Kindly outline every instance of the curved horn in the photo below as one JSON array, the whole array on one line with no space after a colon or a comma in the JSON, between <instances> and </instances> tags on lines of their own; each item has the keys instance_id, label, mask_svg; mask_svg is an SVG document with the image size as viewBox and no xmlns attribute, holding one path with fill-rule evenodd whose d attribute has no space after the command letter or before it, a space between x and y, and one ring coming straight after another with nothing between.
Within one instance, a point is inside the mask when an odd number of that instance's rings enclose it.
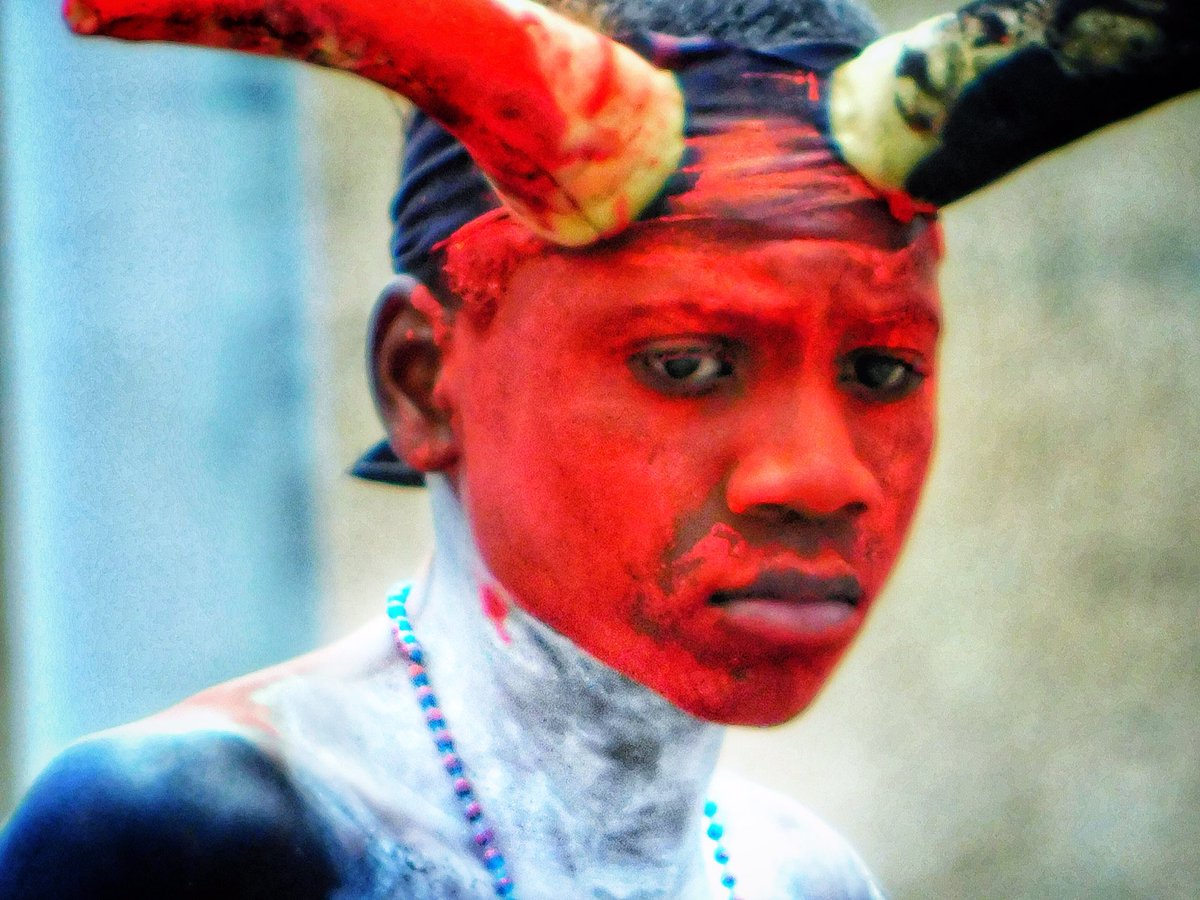
<instances>
[{"instance_id":1,"label":"curved horn","mask_svg":"<svg viewBox=\"0 0 1200 900\"><path fill-rule=\"evenodd\" d=\"M513 214L541 236L559 245L580 246L620 231L652 201L679 163L683 150L683 99L675 80L623 45L527 0L66 0L64 15L75 32L131 39L182 42L292 58L352 72L406 96L458 138L491 181Z\"/></svg>"},{"instance_id":2,"label":"curved horn","mask_svg":"<svg viewBox=\"0 0 1200 900\"><path fill-rule=\"evenodd\" d=\"M955 13L935 18L909 31L885 37L837 69L831 80L830 113L832 134L846 160L878 188L903 191L920 200L943 206L993 181L1033 159L1100 128L1200 86L1200 19L1191 0L978 0Z\"/></svg>"}]
</instances>

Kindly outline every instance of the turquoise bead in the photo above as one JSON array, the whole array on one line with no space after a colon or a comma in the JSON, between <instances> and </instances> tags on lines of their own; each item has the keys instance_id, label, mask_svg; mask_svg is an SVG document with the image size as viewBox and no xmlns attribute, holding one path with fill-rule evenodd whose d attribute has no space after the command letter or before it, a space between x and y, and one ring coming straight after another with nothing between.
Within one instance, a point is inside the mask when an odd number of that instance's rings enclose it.
<instances>
[{"instance_id":1,"label":"turquoise bead","mask_svg":"<svg viewBox=\"0 0 1200 900\"><path fill-rule=\"evenodd\" d=\"M419 705L427 714L427 723L438 751L446 755L442 765L452 779L455 794L464 800L472 798L465 806L464 815L473 826L474 843L481 851L493 847L490 854L480 859L493 878L495 893L498 897L515 898L515 884L508 872L504 855L494 851L495 831L485 823L482 809L474 797L472 786L464 774L462 762L457 756L426 672L421 667L425 660L424 652L412 631L405 606L411 588L407 585L387 600L387 611L395 626L394 634L398 649L416 668L417 673L410 678L414 688L429 688L428 694L419 699ZM726 866L730 857L720 840L724 833L724 827L714 820L719 807L713 800L705 800L702 812L709 821L705 834L716 843L713 859L723 867L720 884L729 891L730 900L736 900L733 889L738 881ZM432 717L427 713L437 710Z\"/></svg>"}]
</instances>

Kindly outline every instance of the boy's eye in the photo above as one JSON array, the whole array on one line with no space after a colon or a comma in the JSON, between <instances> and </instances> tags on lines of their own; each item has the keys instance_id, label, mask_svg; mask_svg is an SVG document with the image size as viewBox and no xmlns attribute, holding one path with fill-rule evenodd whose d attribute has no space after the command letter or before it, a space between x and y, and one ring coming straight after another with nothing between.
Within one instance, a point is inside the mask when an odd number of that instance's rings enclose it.
<instances>
[{"instance_id":1,"label":"boy's eye","mask_svg":"<svg viewBox=\"0 0 1200 900\"><path fill-rule=\"evenodd\" d=\"M708 393L734 374L730 349L719 342L702 343L670 343L651 347L636 354L629 361L636 376L649 387L662 393L680 396L694 396Z\"/></svg>"},{"instance_id":2,"label":"boy's eye","mask_svg":"<svg viewBox=\"0 0 1200 900\"><path fill-rule=\"evenodd\" d=\"M919 387L926 377L912 362L889 351L869 348L855 351L843 358L839 381L854 393L864 398L878 402L889 402L903 398Z\"/></svg>"}]
</instances>

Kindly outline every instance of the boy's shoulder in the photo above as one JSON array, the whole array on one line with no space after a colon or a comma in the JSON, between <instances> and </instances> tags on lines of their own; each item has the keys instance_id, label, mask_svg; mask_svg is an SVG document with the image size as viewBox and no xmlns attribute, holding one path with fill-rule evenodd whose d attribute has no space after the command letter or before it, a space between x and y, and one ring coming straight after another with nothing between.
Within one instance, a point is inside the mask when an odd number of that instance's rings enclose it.
<instances>
[{"instance_id":1,"label":"boy's shoulder","mask_svg":"<svg viewBox=\"0 0 1200 900\"><path fill-rule=\"evenodd\" d=\"M147 719L88 737L65 749L38 778L0 833L0 900L87 900L158 898L328 898L344 879L362 879L371 861L350 857L376 836L371 761L355 753L366 744L363 729L374 722L376 684L394 655L390 632L378 621L336 643L282 664L213 687ZM402 809L386 808L390 823L411 826Z\"/></svg>"},{"instance_id":2,"label":"boy's shoulder","mask_svg":"<svg viewBox=\"0 0 1200 900\"><path fill-rule=\"evenodd\" d=\"M135 725L90 737L68 748L42 773L0 836L0 898L71 900L75 898L223 897L280 896L303 898L327 897L337 879L328 839L284 767L251 732L209 727L162 729Z\"/></svg>"}]
</instances>

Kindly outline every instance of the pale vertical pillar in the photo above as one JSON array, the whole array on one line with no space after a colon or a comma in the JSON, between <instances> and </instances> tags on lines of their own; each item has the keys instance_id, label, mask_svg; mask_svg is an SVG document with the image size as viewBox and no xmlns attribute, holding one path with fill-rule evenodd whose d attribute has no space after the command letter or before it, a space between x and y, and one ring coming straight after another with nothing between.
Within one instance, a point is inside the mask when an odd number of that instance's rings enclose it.
<instances>
[{"instance_id":1,"label":"pale vertical pillar","mask_svg":"<svg viewBox=\"0 0 1200 900\"><path fill-rule=\"evenodd\" d=\"M276 62L181 48L146 47L74 38L60 25L53 1L5 0L0 7L0 61L4 93L6 245L9 315L3 446L7 472L8 620L13 658L13 729L18 781L27 780L63 743L82 733L153 711L210 683L293 654L310 644L315 634L316 569L311 480L312 435L293 72Z\"/></svg>"},{"instance_id":2,"label":"pale vertical pillar","mask_svg":"<svg viewBox=\"0 0 1200 900\"><path fill-rule=\"evenodd\" d=\"M8 809L14 799L13 770L12 705L13 665L11 659L11 636L7 628L9 600L3 573L7 571L6 558L7 543L5 529L6 471L0 453L0 810ZM11 239L6 211L6 169L0 164L0 349L9 346L8 333L8 308L7 289L9 284L7 252ZM0 351L0 449L5 446L4 415L4 403L8 396L8 365L5 354ZM6 136L3 68L0 68L0 162L6 157ZM0 48L3 47L4 22L0 14Z\"/></svg>"}]
</instances>

